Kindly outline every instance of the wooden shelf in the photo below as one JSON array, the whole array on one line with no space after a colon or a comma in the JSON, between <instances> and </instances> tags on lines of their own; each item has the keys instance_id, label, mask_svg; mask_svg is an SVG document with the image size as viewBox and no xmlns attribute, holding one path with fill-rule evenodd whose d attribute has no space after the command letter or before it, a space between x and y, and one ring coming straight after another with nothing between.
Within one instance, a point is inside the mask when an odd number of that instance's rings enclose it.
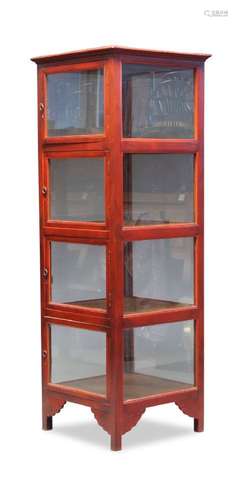
<instances>
[{"instance_id":1,"label":"wooden shelf","mask_svg":"<svg viewBox=\"0 0 238 500\"><path fill-rule=\"evenodd\" d=\"M64 302L64 304L73 305L84 307L94 308L105 309L107 308L106 299L107 298L100 298L98 299L93 299L81 300L69 302Z\"/></svg>"},{"instance_id":2,"label":"wooden shelf","mask_svg":"<svg viewBox=\"0 0 238 500\"><path fill-rule=\"evenodd\" d=\"M124 399L142 398L147 396L176 391L180 389L190 388L194 385L176 381L143 374L137 373L124 373ZM60 382L60 385L71 387L90 392L106 395L106 376L96 376L82 379Z\"/></svg>"},{"instance_id":3,"label":"wooden shelf","mask_svg":"<svg viewBox=\"0 0 238 500\"><path fill-rule=\"evenodd\" d=\"M153 220L139 219L139 218L137 219L125 220L124 224L126 227L135 226L154 225L172 224L179 223L180 223L180 221L170 220L161 220L157 219Z\"/></svg>"},{"instance_id":4,"label":"wooden shelf","mask_svg":"<svg viewBox=\"0 0 238 500\"><path fill-rule=\"evenodd\" d=\"M125 313L129 313L149 311L165 309L172 308L177 308L186 307L189 305L177 302L150 298L138 297L134 296L132 297L125 297L124 302Z\"/></svg>"},{"instance_id":5,"label":"wooden shelf","mask_svg":"<svg viewBox=\"0 0 238 500\"><path fill-rule=\"evenodd\" d=\"M159 310L163 309L188 307L190 304L158 299L139 297L134 296L132 297L124 297L124 313L131 313L149 311ZM106 298L96 299L83 300L79 301L67 302L67 304L72 305L77 305L83 307L106 309Z\"/></svg>"},{"instance_id":6,"label":"wooden shelf","mask_svg":"<svg viewBox=\"0 0 238 500\"><path fill-rule=\"evenodd\" d=\"M152 220L140 219L133 219L135 220L130 219L132 220L127 220L123 223L125 227L144 226L152 226L150 225L157 226L155 225L161 226L169 224L171 225L178 224L185 224L189 223L189 224L193 223L193 221L179 220L172 219L168 220L162 220L156 219Z\"/></svg>"}]
</instances>

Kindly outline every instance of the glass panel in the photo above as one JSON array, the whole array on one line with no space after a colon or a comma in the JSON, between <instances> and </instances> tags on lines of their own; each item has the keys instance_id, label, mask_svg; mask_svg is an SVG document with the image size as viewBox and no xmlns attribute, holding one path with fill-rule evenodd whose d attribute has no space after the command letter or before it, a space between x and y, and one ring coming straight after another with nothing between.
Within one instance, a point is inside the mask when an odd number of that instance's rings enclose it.
<instances>
[{"instance_id":1,"label":"glass panel","mask_svg":"<svg viewBox=\"0 0 238 500\"><path fill-rule=\"evenodd\" d=\"M124 257L125 262L124 277L124 291L125 295L124 304L125 313L143 312L160 309L178 307L182 307L193 303L193 275L194 271L193 260L193 255L194 251L192 238L173 238L171 239L163 239L127 242L125 246Z\"/></svg>"},{"instance_id":2,"label":"glass panel","mask_svg":"<svg viewBox=\"0 0 238 500\"><path fill-rule=\"evenodd\" d=\"M194 91L193 70L170 69L157 66L143 65L123 65L123 118L124 136L131 137L186 138L192 138L194 134Z\"/></svg>"},{"instance_id":3,"label":"glass panel","mask_svg":"<svg viewBox=\"0 0 238 500\"><path fill-rule=\"evenodd\" d=\"M156 224L186 222L192 222L194 218L193 195L193 183L194 179L193 166L193 155L189 154L129 154L124 156L124 221L126 225Z\"/></svg>"},{"instance_id":4,"label":"glass panel","mask_svg":"<svg viewBox=\"0 0 238 500\"><path fill-rule=\"evenodd\" d=\"M104 394L106 393L106 337L104 333L51 324L51 382L57 384L77 388L88 391Z\"/></svg>"},{"instance_id":5,"label":"glass panel","mask_svg":"<svg viewBox=\"0 0 238 500\"><path fill-rule=\"evenodd\" d=\"M103 133L103 114L104 101L103 92L103 69L96 70L66 73L58 73L47 75L47 104L48 136L61 136L99 133Z\"/></svg>"},{"instance_id":6,"label":"glass panel","mask_svg":"<svg viewBox=\"0 0 238 500\"><path fill-rule=\"evenodd\" d=\"M52 302L89 307L93 307L106 308L106 251L104 246L61 242L51 242L51 264Z\"/></svg>"},{"instance_id":7,"label":"glass panel","mask_svg":"<svg viewBox=\"0 0 238 500\"><path fill-rule=\"evenodd\" d=\"M124 395L125 399L129 399L138 398L161 393L174 391L194 386L194 326L193 321L180 322L126 329L124 335L124 365L125 369L124 384Z\"/></svg>"},{"instance_id":8,"label":"glass panel","mask_svg":"<svg viewBox=\"0 0 238 500\"><path fill-rule=\"evenodd\" d=\"M105 218L104 209L104 162L103 158L80 158L54 159L50 160L50 218L59 220L103 222Z\"/></svg>"}]
</instances>

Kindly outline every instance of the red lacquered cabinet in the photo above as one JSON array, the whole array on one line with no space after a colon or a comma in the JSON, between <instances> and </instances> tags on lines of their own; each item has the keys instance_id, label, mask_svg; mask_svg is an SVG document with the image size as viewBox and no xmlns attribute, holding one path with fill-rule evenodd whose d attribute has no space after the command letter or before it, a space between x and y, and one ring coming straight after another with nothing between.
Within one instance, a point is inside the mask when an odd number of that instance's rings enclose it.
<instances>
[{"instance_id":1,"label":"red lacquered cabinet","mask_svg":"<svg viewBox=\"0 0 238 500\"><path fill-rule=\"evenodd\" d=\"M38 67L39 179L40 215L42 345L42 373L43 429L52 429L52 418L69 401L90 407L98 423L111 437L111 450L120 450L122 435L132 429L148 407L173 402L186 414L194 418L194 431L202 431L204 418L203 331L203 152L204 63L208 55L165 52L117 47L104 47L63 54L33 58Z\"/></svg>"}]
</instances>

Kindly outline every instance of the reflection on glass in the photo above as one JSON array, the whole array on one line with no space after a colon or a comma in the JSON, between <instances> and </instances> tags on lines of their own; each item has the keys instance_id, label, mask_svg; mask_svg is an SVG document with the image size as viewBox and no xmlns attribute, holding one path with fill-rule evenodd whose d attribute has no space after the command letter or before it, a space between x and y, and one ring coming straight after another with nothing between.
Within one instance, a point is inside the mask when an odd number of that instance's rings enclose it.
<instances>
[{"instance_id":1,"label":"reflection on glass","mask_svg":"<svg viewBox=\"0 0 238 500\"><path fill-rule=\"evenodd\" d=\"M101 158L83 158L74 158L50 159L50 218L59 220L103 222L105 217L104 212L104 160Z\"/></svg>"},{"instance_id":2,"label":"reflection on glass","mask_svg":"<svg viewBox=\"0 0 238 500\"><path fill-rule=\"evenodd\" d=\"M156 224L186 222L192 222L194 218L193 197L193 155L189 154L129 154L124 156L124 221L126 225Z\"/></svg>"},{"instance_id":3,"label":"reflection on glass","mask_svg":"<svg viewBox=\"0 0 238 500\"><path fill-rule=\"evenodd\" d=\"M52 302L89 307L106 308L106 251L104 245L94 245L59 242L55 241L51 243L51 298Z\"/></svg>"},{"instance_id":4,"label":"reflection on glass","mask_svg":"<svg viewBox=\"0 0 238 500\"><path fill-rule=\"evenodd\" d=\"M193 321L180 322L126 329L124 333L124 366L125 370L124 381L124 399L130 399L144 397L157 394L174 391L194 386L194 326Z\"/></svg>"},{"instance_id":5,"label":"reflection on glass","mask_svg":"<svg viewBox=\"0 0 238 500\"><path fill-rule=\"evenodd\" d=\"M193 70L170 69L157 66L141 65L136 65L132 64L123 66L123 116L124 136L131 137L186 138L192 138L194 133L194 93Z\"/></svg>"},{"instance_id":6,"label":"reflection on glass","mask_svg":"<svg viewBox=\"0 0 238 500\"><path fill-rule=\"evenodd\" d=\"M47 88L48 136L60 136L99 133L103 133L103 122L104 118L103 113L104 100L103 93L103 69L96 70L66 73L55 73L47 76Z\"/></svg>"},{"instance_id":7,"label":"reflection on glass","mask_svg":"<svg viewBox=\"0 0 238 500\"><path fill-rule=\"evenodd\" d=\"M193 303L193 275L194 271L193 260L193 238L173 238L171 239L163 239L126 242L124 252L124 309L126 313L149 311L167 308L182 307Z\"/></svg>"},{"instance_id":8,"label":"reflection on glass","mask_svg":"<svg viewBox=\"0 0 238 500\"><path fill-rule=\"evenodd\" d=\"M51 382L57 384L68 386L91 392L100 393L104 395L106 392L106 337L104 333L52 324L51 327Z\"/></svg>"}]
</instances>

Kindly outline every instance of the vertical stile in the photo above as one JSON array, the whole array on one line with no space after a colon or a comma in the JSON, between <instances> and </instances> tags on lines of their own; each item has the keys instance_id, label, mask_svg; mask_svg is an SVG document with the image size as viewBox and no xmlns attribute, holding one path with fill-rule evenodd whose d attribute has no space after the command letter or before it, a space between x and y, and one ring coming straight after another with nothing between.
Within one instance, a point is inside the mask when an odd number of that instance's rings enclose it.
<instances>
[{"instance_id":1,"label":"vertical stile","mask_svg":"<svg viewBox=\"0 0 238 500\"><path fill-rule=\"evenodd\" d=\"M41 192L44 180L44 158L42 145L44 133L44 119L40 110L40 106L43 101L45 86L44 77L41 70L38 68L37 74L38 82L37 80L38 90L37 100L38 110L38 160L39 164L38 168L39 190L39 221L40 243L40 278L41 300L41 361L42 383L42 420L43 428L52 428L52 417L46 417L44 410L44 391L45 385L48 381L48 376L49 370L48 365L49 359L44 359L43 354L46 349L47 351L48 339L48 335L47 326L44 320L44 310L46 303L46 286L42 274L45 258L45 252L46 250L43 235L43 226L45 218L45 205L42 196L42 192Z\"/></svg>"},{"instance_id":2,"label":"vertical stile","mask_svg":"<svg viewBox=\"0 0 238 500\"><path fill-rule=\"evenodd\" d=\"M121 234L121 229L123 221L123 171L121 147L122 120L121 116L122 112L121 105L121 64L119 60L115 58L109 59L105 67L106 89L106 111L105 122L110 152L110 177L111 181L110 196L110 234L109 238L110 256L111 290L111 354L109 374L109 396L111 403L111 423L112 449L120 449L121 445L121 430L123 399L123 350L122 327L123 305L123 246Z\"/></svg>"},{"instance_id":3,"label":"vertical stile","mask_svg":"<svg viewBox=\"0 0 238 500\"><path fill-rule=\"evenodd\" d=\"M199 315L196 324L195 361L195 366L196 370L195 377L197 386L201 397L202 404L203 406L204 374L204 285L203 281L204 265L204 197L203 193L204 175L203 167L204 159L204 100L204 68L202 64L196 69L195 86L195 130L198 141L198 152L196 156L195 191L195 203L196 221L199 226L199 232L196 243L195 264L195 299L199 309ZM203 412L202 407L199 411Z\"/></svg>"}]
</instances>

